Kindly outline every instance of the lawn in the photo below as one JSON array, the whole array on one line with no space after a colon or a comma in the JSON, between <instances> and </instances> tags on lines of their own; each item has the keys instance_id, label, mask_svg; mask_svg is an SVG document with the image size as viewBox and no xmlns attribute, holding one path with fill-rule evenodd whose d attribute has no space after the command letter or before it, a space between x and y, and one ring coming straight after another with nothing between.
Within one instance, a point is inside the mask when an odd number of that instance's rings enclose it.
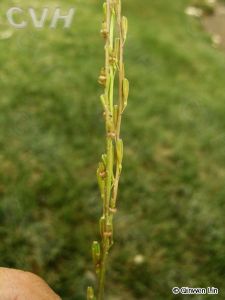
<instances>
[{"instance_id":1,"label":"lawn","mask_svg":"<svg viewBox=\"0 0 225 300\"><path fill-rule=\"evenodd\" d=\"M210 37L203 30L199 21L183 14L188 1L142 0L124 0L124 11L129 20L129 36L126 48L127 75L131 85L129 105L124 116L122 135L125 146L125 158L119 196L119 209L116 217L115 244L111 254L109 272L107 278L107 300L159 300L186 299L185 296L172 296L171 288L175 286L206 287L213 286L221 290L216 300L224 300L225 240L225 100L224 77L225 55L222 51L212 48ZM3 16L13 2L3 0L1 6L0 43L0 86L1 90L0 111L0 225L0 265L30 270L45 278L64 300L85 300L86 285L94 283L90 246L93 239L98 237L98 220L100 213L100 199L95 174L98 161L104 149L104 125L99 97L101 90L96 80L103 62L103 44L99 32L102 17L101 0L69 1L62 1L60 6L66 10L70 5L77 8L72 28L66 30L61 28L36 30L31 25L22 30L11 29ZM58 1L52 0L42 6L58 7ZM41 1L33 0L32 6L42 8ZM28 7L28 1L23 0L17 6ZM212 297L205 295L203 299L208 300Z\"/></svg>"}]
</instances>

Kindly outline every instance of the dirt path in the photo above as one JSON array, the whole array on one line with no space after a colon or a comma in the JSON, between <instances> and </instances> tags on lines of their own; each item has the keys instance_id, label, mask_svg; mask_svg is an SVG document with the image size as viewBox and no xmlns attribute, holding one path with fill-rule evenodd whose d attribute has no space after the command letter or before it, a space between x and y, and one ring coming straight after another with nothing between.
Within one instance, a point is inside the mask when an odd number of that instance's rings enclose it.
<instances>
[{"instance_id":1,"label":"dirt path","mask_svg":"<svg viewBox=\"0 0 225 300\"><path fill-rule=\"evenodd\" d=\"M225 5L219 4L218 4L213 15L205 17L202 20L204 28L212 35L215 46L217 43L217 46L222 46L225 50Z\"/></svg>"}]
</instances>

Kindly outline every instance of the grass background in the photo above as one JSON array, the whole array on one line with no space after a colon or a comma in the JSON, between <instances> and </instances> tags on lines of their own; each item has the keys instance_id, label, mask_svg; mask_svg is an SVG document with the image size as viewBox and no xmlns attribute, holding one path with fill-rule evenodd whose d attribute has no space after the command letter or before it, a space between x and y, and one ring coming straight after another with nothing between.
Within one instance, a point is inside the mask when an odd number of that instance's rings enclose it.
<instances>
[{"instance_id":1,"label":"grass background","mask_svg":"<svg viewBox=\"0 0 225 300\"><path fill-rule=\"evenodd\" d=\"M131 299L154 300L186 299L186 296L173 296L170 289L174 286L206 287L211 286L219 288L221 293L215 299L224 299L225 241L225 126L224 53L212 48L210 38L202 29L198 20L185 16L184 11L189 2L177 0L168 2L163 0L124 0L124 13L129 17L129 36L126 51L127 75L132 85L129 106L124 116L122 133L126 147L123 173L119 198L119 211L116 218L115 243L110 260L110 271L107 278L107 300ZM24 30L14 30L7 23L4 12L16 3L9 1L1 1L0 40L0 86L1 90L0 111L0 241L0 265L30 270L45 278L64 300L84 300L86 285L94 282L90 250L91 241L98 236L97 220L100 214L100 201L95 175L97 163L104 148L104 128L99 97L101 90L97 83L99 70L103 63L103 44L99 34L101 15L101 1L47 1L43 3L32 0L32 6L39 9L43 6L61 6L64 10L74 5L77 9L72 28L64 31L60 26L55 30L48 29L36 30L30 25ZM136 255L143 255L144 261L140 264L134 263ZM17 1L15 6L28 7L28 1ZM192 299L202 299L199 295ZM203 299L212 299L206 295Z\"/></svg>"}]
</instances>

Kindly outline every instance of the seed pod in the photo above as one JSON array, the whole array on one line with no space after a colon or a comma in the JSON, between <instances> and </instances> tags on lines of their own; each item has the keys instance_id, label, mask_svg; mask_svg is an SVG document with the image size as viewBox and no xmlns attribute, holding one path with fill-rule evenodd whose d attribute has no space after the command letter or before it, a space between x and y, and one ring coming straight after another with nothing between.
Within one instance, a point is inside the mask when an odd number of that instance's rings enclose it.
<instances>
[{"instance_id":1,"label":"seed pod","mask_svg":"<svg viewBox=\"0 0 225 300\"><path fill-rule=\"evenodd\" d=\"M97 170L97 173L96 173L99 186L101 197L103 199L104 199L105 187L105 180L103 175L102 177L103 171L104 173L102 166L104 166L104 164L103 163L99 163L99 166ZM105 171L105 168L104 169Z\"/></svg>"},{"instance_id":2,"label":"seed pod","mask_svg":"<svg viewBox=\"0 0 225 300\"><path fill-rule=\"evenodd\" d=\"M114 44L114 50L115 56L117 59L118 60L119 59L120 45L120 39L118 38L116 38Z\"/></svg>"},{"instance_id":3,"label":"seed pod","mask_svg":"<svg viewBox=\"0 0 225 300\"><path fill-rule=\"evenodd\" d=\"M111 1L110 5L111 17L113 16L114 18L115 14L115 1Z\"/></svg>"},{"instance_id":4,"label":"seed pod","mask_svg":"<svg viewBox=\"0 0 225 300\"><path fill-rule=\"evenodd\" d=\"M115 130L114 126L113 117L112 119L113 115L112 116L113 112L112 111L112 114L110 110L110 114L109 118L106 119L106 125L108 132L114 132Z\"/></svg>"},{"instance_id":5,"label":"seed pod","mask_svg":"<svg viewBox=\"0 0 225 300\"><path fill-rule=\"evenodd\" d=\"M112 145L112 155L111 160L112 174L112 180L114 177L113 172L114 158L115 149L113 148L115 147L113 143Z\"/></svg>"},{"instance_id":6,"label":"seed pod","mask_svg":"<svg viewBox=\"0 0 225 300\"><path fill-rule=\"evenodd\" d=\"M123 110L126 108L127 104L127 102L129 94L129 83L128 79L124 78L123 81Z\"/></svg>"},{"instance_id":7,"label":"seed pod","mask_svg":"<svg viewBox=\"0 0 225 300\"><path fill-rule=\"evenodd\" d=\"M124 79L125 76L125 66L123 62L122 67L122 75Z\"/></svg>"},{"instance_id":8,"label":"seed pod","mask_svg":"<svg viewBox=\"0 0 225 300\"><path fill-rule=\"evenodd\" d=\"M92 287L88 287L87 290L87 300L95 300L94 291Z\"/></svg>"},{"instance_id":9,"label":"seed pod","mask_svg":"<svg viewBox=\"0 0 225 300\"><path fill-rule=\"evenodd\" d=\"M114 105L113 113L113 117L114 127L116 128L117 127L118 117L118 105Z\"/></svg>"},{"instance_id":10,"label":"seed pod","mask_svg":"<svg viewBox=\"0 0 225 300\"><path fill-rule=\"evenodd\" d=\"M115 9L117 16L119 14L120 10L120 0L116 0L114 1L115 3Z\"/></svg>"},{"instance_id":11,"label":"seed pod","mask_svg":"<svg viewBox=\"0 0 225 300\"><path fill-rule=\"evenodd\" d=\"M100 219L99 224L100 230L100 234L102 238L104 235L105 230L106 226L105 222L105 218L103 215Z\"/></svg>"},{"instance_id":12,"label":"seed pod","mask_svg":"<svg viewBox=\"0 0 225 300\"><path fill-rule=\"evenodd\" d=\"M107 155L106 154L102 154L102 160L104 164L105 168L106 167L107 161Z\"/></svg>"},{"instance_id":13,"label":"seed pod","mask_svg":"<svg viewBox=\"0 0 225 300\"><path fill-rule=\"evenodd\" d=\"M121 23L122 27L121 30L122 28L122 33L123 41L125 42L127 36L128 26L128 21L126 17L124 15L122 18L122 25Z\"/></svg>"},{"instance_id":14,"label":"seed pod","mask_svg":"<svg viewBox=\"0 0 225 300\"><path fill-rule=\"evenodd\" d=\"M106 109L106 99L105 95L102 94L100 97L100 99L104 109Z\"/></svg>"},{"instance_id":15,"label":"seed pod","mask_svg":"<svg viewBox=\"0 0 225 300\"><path fill-rule=\"evenodd\" d=\"M111 47L113 47L114 33L114 25L115 15L115 11L112 5L111 8L111 14L110 18L109 33L109 43Z\"/></svg>"},{"instance_id":16,"label":"seed pod","mask_svg":"<svg viewBox=\"0 0 225 300\"><path fill-rule=\"evenodd\" d=\"M92 245L92 251L93 261L95 266L99 265L101 257L101 255L100 244L96 241L94 241Z\"/></svg>"},{"instance_id":17,"label":"seed pod","mask_svg":"<svg viewBox=\"0 0 225 300\"><path fill-rule=\"evenodd\" d=\"M117 163L119 166L121 170L122 167L123 151L123 143L122 139L118 139L116 142L116 149L117 159Z\"/></svg>"},{"instance_id":18,"label":"seed pod","mask_svg":"<svg viewBox=\"0 0 225 300\"><path fill-rule=\"evenodd\" d=\"M104 18L106 18L107 12L107 4L105 1L103 4L103 12Z\"/></svg>"},{"instance_id":19,"label":"seed pod","mask_svg":"<svg viewBox=\"0 0 225 300\"><path fill-rule=\"evenodd\" d=\"M113 243L113 225L112 216L111 216L106 225L106 229L104 233L104 236L108 238L109 239L109 243L111 247Z\"/></svg>"},{"instance_id":20,"label":"seed pod","mask_svg":"<svg viewBox=\"0 0 225 300\"><path fill-rule=\"evenodd\" d=\"M112 222L109 222L106 226L106 233L109 233L107 234L112 235L113 229L113 227Z\"/></svg>"}]
</instances>

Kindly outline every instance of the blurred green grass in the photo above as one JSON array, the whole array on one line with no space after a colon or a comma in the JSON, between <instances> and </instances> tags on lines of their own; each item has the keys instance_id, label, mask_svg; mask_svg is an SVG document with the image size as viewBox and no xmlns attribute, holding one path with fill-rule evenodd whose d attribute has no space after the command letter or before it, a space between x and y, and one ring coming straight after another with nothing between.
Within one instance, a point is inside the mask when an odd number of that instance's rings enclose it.
<instances>
[{"instance_id":1,"label":"blurred green grass","mask_svg":"<svg viewBox=\"0 0 225 300\"><path fill-rule=\"evenodd\" d=\"M143 1L124 0L124 12L129 18L129 36L126 51L127 75L131 83L131 92L129 106L125 115L122 134L126 145L124 167L120 192L119 211L116 218L115 245L111 254L107 286L108 294L106 299L163 299L175 299L170 290L174 286L213 286L221 289L217 299L224 299L225 239L224 213L225 201L225 101L224 78L225 54L212 48L210 39L197 20L185 16L184 11L189 1L173 0L170 4L162 0ZM96 166L104 147L104 128L99 97L101 90L97 83L97 77L103 61L103 44L99 34L101 19L101 2L92 0L82 1L64 1L62 7L76 6L77 10L72 29L36 30L31 27L20 31L13 30L4 22L3 13L13 2L1 3L0 52L1 69L0 74L1 97L0 106L0 192L1 196L0 207L0 265L31 270L44 277L65 300L83 300L87 283L94 283L90 249L91 241L98 236L97 220L100 214L99 196L95 175ZM137 264L137 254L144 257L143 263ZM23 8L28 5L28 1L18 1ZM34 7L43 7L38 1L32 1ZM59 3L52 1L47 3L53 7ZM175 298L184 300L184 295Z\"/></svg>"}]
</instances>

